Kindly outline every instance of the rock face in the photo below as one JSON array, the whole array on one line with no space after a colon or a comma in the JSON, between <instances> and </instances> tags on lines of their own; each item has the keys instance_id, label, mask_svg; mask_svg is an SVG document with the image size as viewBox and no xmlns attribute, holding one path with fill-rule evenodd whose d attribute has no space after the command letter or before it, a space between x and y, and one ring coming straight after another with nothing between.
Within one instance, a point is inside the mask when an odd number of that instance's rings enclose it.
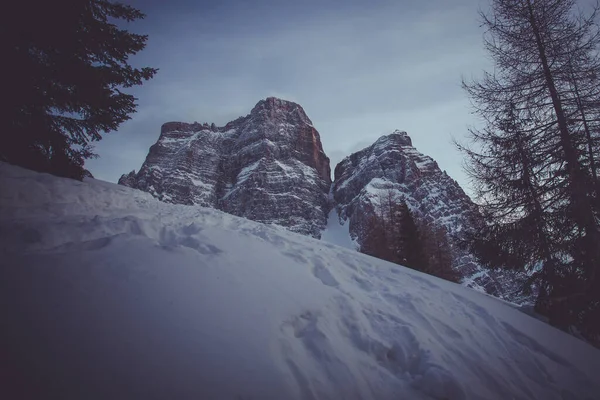
<instances>
[{"instance_id":1,"label":"rock face","mask_svg":"<svg viewBox=\"0 0 600 400\"><path fill-rule=\"evenodd\" d=\"M480 222L480 217L474 204L461 188L458 183L441 170L433 159L417 151L406 132L396 131L391 134L380 138L372 145L347 157L336 166L334 183L332 191L339 218L344 221L349 221L349 233L359 244L363 244L368 219L377 214L380 203L390 196L396 201L404 200L418 217L427 219L434 223L445 227L455 248L455 266L465 278L466 285L509 300L519 300L511 294L516 277L505 272L497 272L480 269L473 257L457 247L462 232Z\"/></svg>"},{"instance_id":2,"label":"rock face","mask_svg":"<svg viewBox=\"0 0 600 400\"><path fill-rule=\"evenodd\" d=\"M340 219L349 223L350 236L360 245L364 239L367 220L376 212L381 198L391 192L396 200L403 199L417 215L445 227L454 243L460 240L461 232L477 223L480 217L475 206L457 183L438 167L435 161L417 151L406 133L398 131L380 138L372 145L346 158L335 167L335 183L331 183L329 160L322 149L319 134L300 105L272 97L259 102L247 116L238 118L222 127L207 124L172 122L163 124L159 139L152 147L139 172L133 171L121 177L118 183L145 191L165 202L211 207L260 222L280 225L296 232L318 238L326 226L329 211L334 206ZM505 272L482 270L470 255L455 246L455 266L465 277L466 285L512 301L524 301L511 294L518 278Z\"/></svg>"},{"instance_id":3,"label":"rock face","mask_svg":"<svg viewBox=\"0 0 600 400\"><path fill-rule=\"evenodd\" d=\"M239 118L221 127L206 124L173 122L162 125L160 139L150 149L148 156L137 174L133 171L121 177L120 184L143 190L166 202L213 207L235 215L261 222L277 224L296 232L318 237L325 226L330 205L328 199L331 182L329 160L323 151L319 134L300 105L272 97L259 102L247 116Z\"/></svg>"},{"instance_id":4,"label":"rock face","mask_svg":"<svg viewBox=\"0 0 600 400\"><path fill-rule=\"evenodd\" d=\"M456 181L440 170L437 164L433 159L418 152L412 145L411 138L404 132L396 131L391 134L380 138L372 145L343 159L336 167L333 194L340 218L350 220L350 234L358 238L358 244L362 242L362 229L364 220L371 215L387 191L392 191L396 199L404 199L411 209L422 216L426 216L438 224L445 226L450 234L455 234L473 223L477 215L475 206Z\"/></svg>"}]
</instances>

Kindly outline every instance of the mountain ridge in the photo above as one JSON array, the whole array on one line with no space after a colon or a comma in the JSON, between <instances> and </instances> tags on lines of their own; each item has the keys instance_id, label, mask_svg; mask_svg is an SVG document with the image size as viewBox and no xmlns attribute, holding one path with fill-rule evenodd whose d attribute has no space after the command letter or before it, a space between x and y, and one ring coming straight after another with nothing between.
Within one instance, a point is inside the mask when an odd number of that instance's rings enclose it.
<instances>
[{"instance_id":1,"label":"mountain ridge","mask_svg":"<svg viewBox=\"0 0 600 400\"><path fill-rule=\"evenodd\" d=\"M336 215L340 225L349 224L349 239L360 247L365 240L367 220L377 212L382 196L390 192L396 201L405 201L417 217L446 228L454 248L453 267L465 277L464 285L511 301L522 302L529 300L515 294L511 287L516 277L508 273L483 270L471 255L458 247L463 231L481 222L476 206L456 181L438 167L436 160L416 150L407 132L398 130L380 137L372 144L344 158L335 166L333 182L328 159L322 147L319 134L300 104L273 97L258 101L247 116L237 118L221 127L211 124L169 122L162 125L159 139L152 147L138 174L133 171L121 177L119 184L141 189L166 202L207 206L260 222L276 224L296 232L319 238L325 233L330 215Z\"/></svg>"},{"instance_id":2,"label":"mountain ridge","mask_svg":"<svg viewBox=\"0 0 600 400\"><path fill-rule=\"evenodd\" d=\"M329 161L323 150L319 134L300 105L273 97L258 102L249 114L232 121L221 127L211 124L169 122L162 125L159 139L153 146L138 173L134 171L119 178L120 184L143 190L166 202L208 206L264 223L274 223L288 228L293 231L317 237L326 225L329 208L328 196L331 180Z\"/></svg>"}]
</instances>

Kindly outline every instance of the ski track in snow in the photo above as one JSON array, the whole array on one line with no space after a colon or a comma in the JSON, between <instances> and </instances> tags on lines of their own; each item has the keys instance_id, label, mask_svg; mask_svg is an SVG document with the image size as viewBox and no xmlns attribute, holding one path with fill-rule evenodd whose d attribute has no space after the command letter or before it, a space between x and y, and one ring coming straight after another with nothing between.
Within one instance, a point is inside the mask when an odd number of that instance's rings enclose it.
<instances>
[{"instance_id":1,"label":"ski track in snow","mask_svg":"<svg viewBox=\"0 0 600 400\"><path fill-rule=\"evenodd\" d=\"M433 399L599 399L600 351L484 294L327 243L209 209L160 203L144 192L95 180L76 182L0 164L0 232L1 244L0 309L5 324L0 336L7 346L0 359L0 389L21 394L86 398L170 398Z\"/></svg>"}]
</instances>

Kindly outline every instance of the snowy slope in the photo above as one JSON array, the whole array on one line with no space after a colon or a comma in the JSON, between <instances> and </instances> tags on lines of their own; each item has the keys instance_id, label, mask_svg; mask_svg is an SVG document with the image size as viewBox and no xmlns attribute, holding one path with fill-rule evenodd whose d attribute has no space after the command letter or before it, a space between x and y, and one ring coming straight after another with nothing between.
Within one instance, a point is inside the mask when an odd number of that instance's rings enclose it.
<instances>
[{"instance_id":1,"label":"snowy slope","mask_svg":"<svg viewBox=\"0 0 600 400\"><path fill-rule=\"evenodd\" d=\"M340 221L340 219L336 208L332 208L329 213L326 227L321 234L321 240L339 246L356 251L358 247L356 241L351 239L349 231L349 221Z\"/></svg>"},{"instance_id":2,"label":"snowy slope","mask_svg":"<svg viewBox=\"0 0 600 400\"><path fill-rule=\"evenodd\" d=\"M314 239L205 208L162 203L141 191L93 180L79 183L0 164L0 312L2 317L0 365L0 398L237 399L597 399L600 388L596 372L600 370L600 351L510 307L500 301L475 291Z\"/></svg>"}]
</instances>

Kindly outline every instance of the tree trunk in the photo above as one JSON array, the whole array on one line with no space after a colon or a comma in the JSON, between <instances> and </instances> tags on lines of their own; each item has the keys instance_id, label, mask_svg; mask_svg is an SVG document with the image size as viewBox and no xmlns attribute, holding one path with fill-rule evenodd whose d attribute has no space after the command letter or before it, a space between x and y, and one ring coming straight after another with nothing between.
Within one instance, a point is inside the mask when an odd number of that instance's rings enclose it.
<instances>
[{"instance_id":1,"label":"tree trunk","mask_svg":"<svg viewBox=\"0 0 600 400\"><path fill-rule=\"evenodd\" d=\"M572 143L562 103L555 84L552 71L547 58L545 45L542 40L538 24L534 12L531 0L526 0L529 13L529 22L532 28L546 83L550 94L560 133L560 143L564 152L567 170L569 178L570 194L574 208L575 221L579 227L585 231L587 238L587 249L592 256L588 258L590 273L588 284L588 288L592 286L597 276L596 272L600 258L600 245L598 228L592 205L585 189L585 180L579 164L576 150Z\"/></svg>"}]
</instances>

